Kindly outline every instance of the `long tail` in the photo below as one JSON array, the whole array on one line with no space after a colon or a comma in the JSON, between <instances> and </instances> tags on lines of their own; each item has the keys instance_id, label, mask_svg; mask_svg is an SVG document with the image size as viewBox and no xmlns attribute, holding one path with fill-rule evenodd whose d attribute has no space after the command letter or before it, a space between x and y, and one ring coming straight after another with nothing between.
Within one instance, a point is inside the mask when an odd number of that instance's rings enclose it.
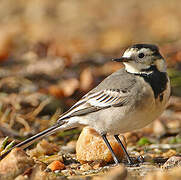
<instances>
[{"instance_id":1,"label":"long tail","mask_svg":"<svg viewBox=\"0 0 181 180\"><path fill-rule=\"evenodd\" d=\"M36 141L46 136L50 135L54 133L58 130L63 130L71 128L73 128L72 124L71 126L67 124L66 123L65 121L61 121L57 123L51 127L31 137L23 141L16 145L0 156L0 160L4 158L10 151L16 147L20 147L24 149L32 144ZM64 125L65 123L65 127Z\"/></svg>"}]
</instances>

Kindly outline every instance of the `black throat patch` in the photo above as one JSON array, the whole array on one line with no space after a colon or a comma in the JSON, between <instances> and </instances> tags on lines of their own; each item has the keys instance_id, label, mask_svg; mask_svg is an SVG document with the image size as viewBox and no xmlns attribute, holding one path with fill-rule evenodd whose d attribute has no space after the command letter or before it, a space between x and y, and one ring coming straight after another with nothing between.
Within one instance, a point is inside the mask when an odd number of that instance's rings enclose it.
<instances>
[{"instance_id":1,"label":"black throat patch","mask_svg":"<svg viewBox=\"0 0 181 180\"><path fill-rule=\"evenodd\" d=\"M155 99L159 97L157 96L160 96L160 102L161 100L162 102L161 97L163 97L163 92L166 88L168 80L167 76L165 72L160 72L156 67L152 67L152 72L149 74L144 73L140 74L135 73L135 75L142 77L143 77L146 82L152 87L154 94Z\"/></svg>"}]
</instances>

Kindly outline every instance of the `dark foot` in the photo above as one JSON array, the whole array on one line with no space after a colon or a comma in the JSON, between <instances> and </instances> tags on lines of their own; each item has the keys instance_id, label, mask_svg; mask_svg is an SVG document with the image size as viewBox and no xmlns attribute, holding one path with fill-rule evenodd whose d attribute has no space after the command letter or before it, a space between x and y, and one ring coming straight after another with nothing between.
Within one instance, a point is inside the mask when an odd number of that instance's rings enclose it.
<instances>
[{"instance_id":1,"label":"dark foot","mask_svg":"<svg viewBox=\"0 0 181 180\"><path fill-rule=\"evenodd\" d=\"M141 156L136 157L138 158L132 157L130 157L131 161L132 162L125 161L124 164L128 167L139 167L141 163L142 164L144 162L144 158Z\"/></svg>"},{"instance_id":2,"label":"dark foot","mask_svg":"<svg viewBox=\"0 0 181 180\"><path fill-rule=\"evenodd\" d=\"M137 161L140 163L144 163L144 157L141 155L137 157Z\"/></svg>"},{"instance_id":3,"label":"dark foot","mask_svg":"<svg viewBox=\"0 0 181 180\"><path fill-rule=\"evenodd\" d=\"M125 165L128 167L139 167L139 164L136 158L132 157L130 157L131 160L131 164L130 162L126 162Z\"/></svg>"},{"instance_id":4,"label":"dark foot","mask_svg":"<svg viewBox=\"0 0 181 180\"><path fill-rule=\"evenodd\" d=\"M123 144L119 138L119 136L118 135L114 135L114 136L117 141L121 146L126 156L127 160L127 165L130 166L139 166L139 164L144 162L144 158L141 156L140 155L137 159L135 158L131 158L125 148Z\"/></svg>"}]
</instances>

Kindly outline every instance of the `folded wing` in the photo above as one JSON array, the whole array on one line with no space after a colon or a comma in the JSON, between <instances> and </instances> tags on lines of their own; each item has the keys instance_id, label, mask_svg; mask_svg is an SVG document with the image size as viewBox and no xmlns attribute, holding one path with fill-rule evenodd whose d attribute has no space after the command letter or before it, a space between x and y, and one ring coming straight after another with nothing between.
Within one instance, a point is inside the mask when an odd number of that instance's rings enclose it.
<instances>
[{"instance_id":1,"label":"folded wing","mask_svg":"<svg viewBox=\"0 0 181 180\"><path fill-rule=\"evenodd\" d=\"M125 92L123 93L122 91L115 89L106 89L108 90L98 91L100 92L89 93L86 95L81 99L59 118L58 121L69 118L75 116L80 116L97 111L101 110L102 109L108 108L112 106L116 107L121 106L123 106L127 101L129 95L130 94Z\"/></svg>"}]
</instances>

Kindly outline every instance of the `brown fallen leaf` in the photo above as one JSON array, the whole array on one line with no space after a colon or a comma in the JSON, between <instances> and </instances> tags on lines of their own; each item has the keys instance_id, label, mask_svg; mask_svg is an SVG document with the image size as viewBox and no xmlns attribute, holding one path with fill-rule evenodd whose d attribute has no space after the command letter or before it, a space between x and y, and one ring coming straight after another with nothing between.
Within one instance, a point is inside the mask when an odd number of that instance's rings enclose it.
<instances>
[{"instance_id":1,"label":"brown fallen leaf","mask_svg":"<svg viewBox=\"0 0 181 180\"><path fill-rule=\"evenodd\" d=\"M58 151L59 150L58 146L52 143L50 143L44 139L41 141L40 141L34 149L27 151L28 155L30 155L30 157L39 157L45 155L53 154L53 153Z\"/></svg>"}]
</instances>

